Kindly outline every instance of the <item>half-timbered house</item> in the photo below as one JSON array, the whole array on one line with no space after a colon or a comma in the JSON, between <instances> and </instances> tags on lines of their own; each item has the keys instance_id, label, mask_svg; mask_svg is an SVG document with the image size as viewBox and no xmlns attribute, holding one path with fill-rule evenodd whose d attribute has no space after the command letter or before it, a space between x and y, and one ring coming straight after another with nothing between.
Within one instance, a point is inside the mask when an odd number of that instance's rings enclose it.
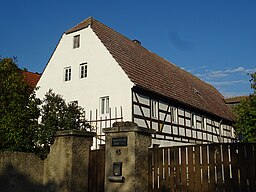
<instances>
[{"instance_id":1,"label":"half-timbered house","mask_svg":"<svg viewBox=\"0 0 256 192\"><path fill-rule=\"evenodd\" d=\"M141 127L157 130L153 136L155 144L161 144L161 146L185 143L230 142L234 139L234 131L232 125L234 118L230 109L225 103L223 96L212 86L204 82L191 74L143 47L139 41L135 40L131 40L100 22L90 17L64 33L45 68L41 77L37 85L41 88L37 91L37 95L41 97L50 89L59 94L63 95L65 99L70 102L76 102L88 111L93 110L92 116L88 117L91 122L96 118L101 120L105 118L118 117L124 121L131 121L136 123ZM97 131L100 136L102 134L101 129Z\"/></svg>"}]
</instances>

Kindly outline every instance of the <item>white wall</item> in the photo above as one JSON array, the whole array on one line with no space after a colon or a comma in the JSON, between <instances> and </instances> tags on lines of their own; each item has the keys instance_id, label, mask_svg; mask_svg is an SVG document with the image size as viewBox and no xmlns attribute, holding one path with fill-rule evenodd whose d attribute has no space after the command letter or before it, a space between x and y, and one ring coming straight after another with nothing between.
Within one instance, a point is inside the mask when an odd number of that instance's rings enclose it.
<instances>
[{"instance_id":1,"label":"white wall","mask_svg":"<svg viewBox=\"0 0 256 192\"><path fill-rule=\"evenodd\" d=\"M70 34L63 34L63 35L57 47L45 69L37 85L41 88L37 92L37 97L42 98L49 89L53 89L54 92L64 96L67 101L73 101L78 100L79 105L85 108L86 111L98 109L99 107L99 98L103 96L109 96L110 100L110 107L113 108L122 106L123 112L124 120L131 120L131 89L133 84L104 46L90 27ZM87 78L81 79L79 75L81 63L88 63L88 74ZM70 66L72 69L72 74L71 81L64 81L64 68ZM80 34L80 47L73 50L73 36L77 35Z\"/></svg>"}]
</instances>

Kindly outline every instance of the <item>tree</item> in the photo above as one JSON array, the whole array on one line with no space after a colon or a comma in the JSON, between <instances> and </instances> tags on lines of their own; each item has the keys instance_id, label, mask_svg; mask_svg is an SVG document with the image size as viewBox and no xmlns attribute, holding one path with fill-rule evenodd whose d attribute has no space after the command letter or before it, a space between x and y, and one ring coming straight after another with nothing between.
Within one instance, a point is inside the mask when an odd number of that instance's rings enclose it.
<instances>
[{"instance_id":1,"label":"tree","mask_svg":"<svg viewBox=\"0 0 256 192\"><path fill-rule=\"evenodd\" d=\"M64 99L59 95L54 93L50 89L46 94L42 102L41 111L41 119L40 130L38 133L38 145L37 149L40 156L45 157L49 151L49 147L54 141L53 137L56 131L63 130L86 130L90 127L84 116L84 110L74 102L66 103Z\"/></svg>"},{"instance_id":2,"label":"tree","mask_svg":"<svg viewBox=\"0 0 256 192\"><path fill-rule=\"evenodd\" d=\"M0 149L3 150L21 151L28 152L33 152L35 143L36 142L35 135L38 123L37 122L40 112L38 105L40 104L40 100L35 98L35 93L33 89L30 85L25 82L22 72L15 63L15 59L7 58L0 58Z\"/></svg>"},{"instance_id":3,"label":"tree","mask_svg":"<svg viewBox=\"0 0 256 192\"><path fill-rule=\"evenodd\" d=\"M86 130L89 126L85 118L83 109L74 103L66 103L64 99L59 95L54 93L50 89L42 101L35 96L35 89L26 82L21 69L19 69L15 62L15 59L7 58L0 58L0 150L6 150L28 152L32 152L38 155L42 158L46 157L49 151L49 147L53 142L53 137L57 130L83 129ZM39 124L38 119L42 119Z\"/></svg>"},{"instance_id":4,"label":"tree","mask_svg":"<svg viewBox=\"0 0 256 192\"><path fill-rule=\"evenodd\" d=\"M251 88L253 89L253 93L247 98L240 103L235 109L235 111L237 118L235 125L237 135L240 135L241 137L242 142L256 142L256 72L252 74L251 75Z\"/></svg>"}]
</instances>

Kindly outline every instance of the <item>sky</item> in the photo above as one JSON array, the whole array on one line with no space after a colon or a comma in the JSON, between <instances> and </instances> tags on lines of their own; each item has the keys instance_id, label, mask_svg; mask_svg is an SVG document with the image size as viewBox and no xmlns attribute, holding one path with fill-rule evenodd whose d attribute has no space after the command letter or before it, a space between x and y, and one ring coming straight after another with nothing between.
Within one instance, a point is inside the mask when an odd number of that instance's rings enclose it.
<instances>
[{"instance_id":1,"label":"sky","mask_svg":"<svg viewBox=\"0 0 256 192\"><path fill-rule=\"evenodd\" d=\"M0 57L17 57L17 63L20 68L25 68L30 71L42 73L62 34L66 31L90 16L110 27L129 38L139 40L144 47L214 86L226 97L245 95L252 93L250 86L250 73L256 72L256 0L250 0L134 0L68 0L1 0L0 23Z\"/></svg>"}]
</instances>

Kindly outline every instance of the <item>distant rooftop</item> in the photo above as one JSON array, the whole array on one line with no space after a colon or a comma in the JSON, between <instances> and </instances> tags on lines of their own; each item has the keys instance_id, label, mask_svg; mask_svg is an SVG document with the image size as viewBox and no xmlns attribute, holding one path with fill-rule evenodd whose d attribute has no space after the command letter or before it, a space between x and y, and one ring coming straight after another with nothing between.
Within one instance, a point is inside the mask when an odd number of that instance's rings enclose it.
<instances>
[{"instance_id":1,"label":"distant rooftop","mask_svg":"<svg viewBox=\"0 0 256 192\"><path fill-rule=\"evenodd\" d=\"M237 104L241 102L243 100L249 97L247 96L234 96L236 97L225 98L226 105L227 104Z\"/></svg>"},{"instance_id":2,"label":"distant rooftop","mask_svg":"<svg viewBox=\"0 0 256 192\"><path fill-rule=\"evenodd\" d=\"M27 71L22 71L23 74L25 78L25 81L30 85L35 88L37 83L39 80L41 76L40 74Z\"/></svg>"}]
</instances>

